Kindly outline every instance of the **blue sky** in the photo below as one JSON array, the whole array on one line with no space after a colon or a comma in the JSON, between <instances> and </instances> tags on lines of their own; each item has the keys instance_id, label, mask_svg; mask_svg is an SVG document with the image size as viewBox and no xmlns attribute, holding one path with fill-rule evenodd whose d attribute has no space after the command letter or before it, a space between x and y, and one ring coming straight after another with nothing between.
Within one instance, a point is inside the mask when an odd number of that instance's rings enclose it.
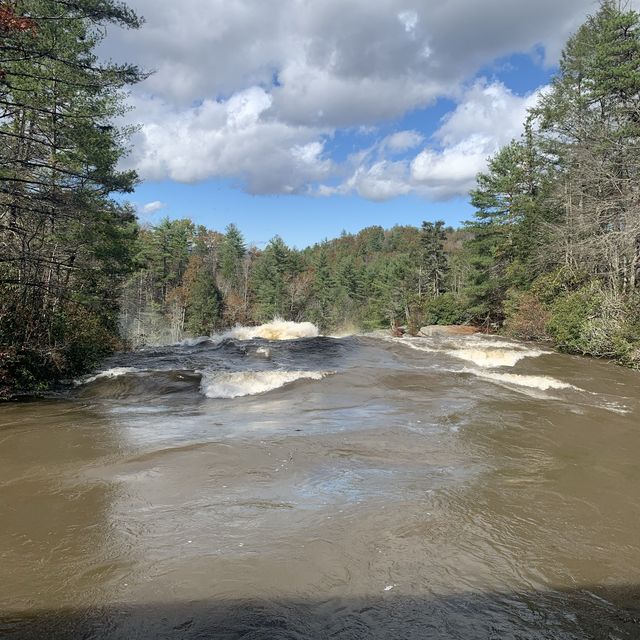
<instances>
[{"instance_id":1,"label":"blue sky","mask_svg":"<svg viewBox=\"0 0 640 640\"><path fill-rule=\"evenodd\" d=\"M143 221L185 217L220 231L232 221L240 227L248 242L261 246L276 233L298 248L370 225L420 224L422 220L442 219L455 226L473 215L466 195L490 154L519 134L527 109L535 104L537 92L551 80L563 44L595 5L589 0L540 1L535 4L521 0L447 0L380 0L374 4L360 0L282 0L276 4L255 0L183 0L179 8L164 0L134 0L128 3L148 20L141 32L110 32L104 53L155 69L153 76L133 90L128 121L139 125L127 166L135 167L144 181L128 199L135 204Z\"/></svg>"},{"instance_id":2,"label":"blue sky","mask_svg":"<svg viewBox=\"0 0 640 640\"><path fill-rule=\"evenodd\" d=\"M419 225L422 220L442 219L454 226L471 216L473 211L465 198L456 198L441 202L429 202L417 196L402 196L386 202L374 202L358 196L335 196L323 198L298 195L250 195L222 180L186 185L167 180L160 182L150 182L141 184L132 200L140 203L153 202L152 197L167 205L152 216L141 216L142 221L154 222L165 216L172 218L189 217L195 222L222 231L230 223L235 223L251 243L261 247L272 237L278 233L289 245L301 248L327 238L337 237L343 230L354 233L367 226L380 225L386 228L398 224Z\"/></svg>"}]
</instances>

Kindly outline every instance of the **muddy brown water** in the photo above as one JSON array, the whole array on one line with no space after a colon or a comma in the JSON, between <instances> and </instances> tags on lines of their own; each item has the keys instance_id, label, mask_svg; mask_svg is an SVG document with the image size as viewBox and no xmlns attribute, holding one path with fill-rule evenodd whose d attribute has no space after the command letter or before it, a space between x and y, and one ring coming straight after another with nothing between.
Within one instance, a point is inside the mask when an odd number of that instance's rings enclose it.
<instances>
[{"instance_id":1,"label":"muddy brown water","mask_svg":"<svg viewBox=\"0 0 640 640\"><path fill-rule=\"evenodd\" d=\"M251 639L354 638L640 639L640 374L603 362L544 352L542 348L481 335L398 340L376 336L279 341L247 340L208 341L117 356L95 376L44 400L0 406L0 638L100 639L197 638Z\"/></svg>"}]
</instances>

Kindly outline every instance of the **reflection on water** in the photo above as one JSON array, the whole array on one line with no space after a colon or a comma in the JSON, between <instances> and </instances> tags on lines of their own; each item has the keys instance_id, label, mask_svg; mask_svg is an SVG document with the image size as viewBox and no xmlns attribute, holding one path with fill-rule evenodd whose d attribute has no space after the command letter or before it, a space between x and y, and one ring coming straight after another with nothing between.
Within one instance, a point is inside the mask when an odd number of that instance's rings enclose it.
<instances>
[{"instance_id":1,"label":"reflection on water","mask_svg":"<svg viewBox=\"0 0 640 640\"><path fill-rule=\"evenodd\" d=\"M238 334L222 340L200 341L118 357L55 400L2 406L0 426L0 636L11 638L635 638L640 637L640 454L638 374L601 362L557 355L504 339L478 336L394 340L378 336L335 339L312 337L275 342Z\"/></svg>"}]
</instances>

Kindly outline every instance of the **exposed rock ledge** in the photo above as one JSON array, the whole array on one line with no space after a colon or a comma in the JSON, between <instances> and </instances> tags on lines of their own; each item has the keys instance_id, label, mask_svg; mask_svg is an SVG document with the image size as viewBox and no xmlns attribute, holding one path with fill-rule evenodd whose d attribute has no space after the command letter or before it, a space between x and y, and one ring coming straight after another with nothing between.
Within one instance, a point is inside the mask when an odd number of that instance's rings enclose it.
<instances>
[{"instance_id":1,"label":"exposed rock ledge","mask_svg":"<svg viewBox=\"0 0 640 640\"><path fill-rule=\"evenodd\" d=\"M430 325L421 328L418 334L420 336L430 337L435 336L462 335L466 335L473 334L478 332L478 328L476 327L464 325Z\"/></svg>"}]
</instances>

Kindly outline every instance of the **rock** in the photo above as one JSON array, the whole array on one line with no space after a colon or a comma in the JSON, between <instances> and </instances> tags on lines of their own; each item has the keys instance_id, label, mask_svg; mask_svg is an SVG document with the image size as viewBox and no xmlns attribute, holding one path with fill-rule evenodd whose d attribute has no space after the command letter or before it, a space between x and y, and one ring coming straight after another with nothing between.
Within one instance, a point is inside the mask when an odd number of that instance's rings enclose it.
<instances>
[{"instance_id":1,"label":"rock","mask_svg":"<svg viewBox=\"0 0 640 640\"><path fill-rule=\"evenodd\" d=\"M426 337L439 336L462 335L470 335L478 332L478 328L473 326L463 325L430 325L421 328L418 334L420 336Z\"/></svg>"}]
</instances>

